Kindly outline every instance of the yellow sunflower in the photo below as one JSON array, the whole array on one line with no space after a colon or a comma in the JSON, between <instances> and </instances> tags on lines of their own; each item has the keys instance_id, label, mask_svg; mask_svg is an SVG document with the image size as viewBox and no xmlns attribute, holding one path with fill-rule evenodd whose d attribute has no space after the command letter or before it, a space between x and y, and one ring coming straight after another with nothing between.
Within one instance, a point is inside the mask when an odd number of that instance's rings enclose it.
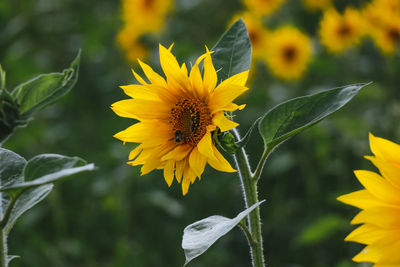
<instances>
[{"instance_id":1,"label":"yellow sunflower","mask_svg":"<svg viewBox=\"0 0 400 267\"><path fill-rule=\"evenodd\" d=\"M373 262L375 267L389 267L400 266L400 162L400 145L394 143L388 140L376 137L371 134L369 137L371 150L375 156L366 156L378 169L381 174L365 170L359 170L355 171L355 175L365 189L338 197L338 200L345 203L356 207L362 209L351 222L353 224L362 224L347 236L344 240L356 242L367 245L362 251L352 259L356 262Z\"/></svg>"},{"instance_id":2,"label":"yellow sunflower","mask_svg":"<svg viewBox=\"0 0 400 267\"><path fill-rule=\"evenodd\" d=\"M388 16L382 20L381 27L374 29L370 31L372 37L374 41L381 51L386 54L392 54L395 52L400 40L400 16Z\"/></svg>"},{"instance_id":3,"label":"yellow sunflower","mask_svg":"<svg viewBox=\"0 0 400 267\"><path fill-rule=\"evenodd\" d=\"M277 76L281 78L291 80L300 78L306 69L308 62L310 61L312 49L310 38L306 35L294 27L290 26L286 26L276 30L270 34L268 45L266 50L265 59L272 72Z\"/></svg>"},{"instance_id":4,"label":"yellow sunflower","mask_svg":"<svg viewBox=\"0 0 400 267\"><path fill-rule=\"evenodd\" d=\"M366 22L367 31L369 35L373 40L381 51L386 54L390 54L394 53L398 44L400 40L400 0L392 1L386 0L384 1L374 1L369 4L364 8L363 12Z\"/></svg>"},{"instance_id":5,"label":"yellow sunflower","mask_svg":"<svg viewBox=\"0 0 400 267\"><path fill-rule=\"evenodd\" d=\"M166 15L170 10L172 6L172 0L123 0L122 5L122 17L126 25L136 30L140 34L146 32L155 32L159 31L162 27L164 23Z\"/></svg>"},{"instance_id":6,"label":"yellow sunflower","mask_svg":"<svg viewBox=\"0 0 400 267\"><path fill-rule=\"evenodd\" d=\"M267 29L263 26L262 22L261 17L258 16L249 12L244 12L233 17L231 24L236 21L240 18L242 18L246 25L252 46L252 55L253 59L263 59L265 56L266 49L268 42L268 33Z\"/></svg>"},{"instance_id":7,"label":"yellow sunflower","mask_svg":"<svg viewBox=\"0 0 400 267\"><path fill-rule=\"evenodd\" d=\"M339 14L335 9L329 9L325 12L320 24L319 34L321 39L321 43L326 46L329 51L335 53L340 53L350 47L359 43L364 33L364 23L360 12L355 9L347 7L343 15Z\"/></svg>"},{"instance_id":8,"label":"yellow sunflower","mask_svg":"<svg viewBox=\"0 0 400 267\"><path fill-rule=\"evenodd\" d=\"M270 14L279 8L285 0L243 0L243 2L249 11L252 13L260 15L268 15Z\"/></svg>"},{"instance_id":9,"label":"yellow sunflower","mask_svg":"<svg viewBox=\"0 0 400 267\"><path fill-rule=\"evenodd\" d=\"M148 54L148 49L145 45L140 42L140 36L137 35L132 29L128 27L124 27L118 34L116 39L118 44L124 52L127 61L131 62L135 62L139 58L147 58Z\"/></svg>"},{"instance_id":10,"label":"yellow sunflower","mask_svg":"<svg viewBox=\"0 0 400 267\"><path fill-rule=\"evenodd\" d=\"M211 52L207 52L198 58L189 73L185 63L180 66L171 52L172 45L169 49L159 45L160 62L166 79L154 72L152 68L139 60L141 66L150 83L148 83L133 70L134 75L140 84L121 86L125 93L132 98L114 103L111 108L117 115L135 119L139 122L116 134L115 137L125 142L140 143L130 154L128 164L135 166L142 165L141 174L146 174L155 169L163 169L165 181L170 186L174 178L182 185L183 195L187 194L189 186L196 178L200 178L207 163L217 170L228 172L235 171L227 161L216 148L212 140L212 132L219 128L222 132L227 131L239 125L225 117L224 112L242 109L244 105L239 106L231 102L249 89L245 85L248 75L248 71L237 74L223 81L217 87L217 74L211 59ZM202 76L198 65L203 61L204 73Z\"/></svg>"},{"instance_id":11,"label":"yellow sunflower","mask_svg":"<svg viewBox=\"0 0 400 267\"><path fill-rule=\"evenodd\" d=\"M313 11L320 10L324 10L329 7L332 6L332 0L303 0L303 3L308 10Z\"/></svg>"}]
</instances>

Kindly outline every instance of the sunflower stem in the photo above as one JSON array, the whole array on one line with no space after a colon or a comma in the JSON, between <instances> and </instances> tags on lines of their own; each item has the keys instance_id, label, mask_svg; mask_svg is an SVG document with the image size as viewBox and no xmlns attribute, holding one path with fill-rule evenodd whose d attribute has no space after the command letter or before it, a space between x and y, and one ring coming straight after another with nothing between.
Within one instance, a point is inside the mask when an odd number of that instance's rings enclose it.
<instances>
[{"instance_id":1,"label":"sunflower stem","mask_svg":"<svg viewBox=\"0 0 400 267\"><path fill-rule=\"evenodd\" d=\"M247 208L254 204L258 202L257 181L259 179L253 179L253 176L249 162L244 148L242 147L233 155L236 165L243 190L243 195L245 202ZM252 260L253 267L265 267L263 251L263 245L261 227L260 211L258 206L254 211L251 212L247 218L248 222L248 228L251 234L252 239L256 242L249 242ZM232 129L236 139L240 141L240 136L236 129Z\"/></svg>"},{"instance_id":2,"label":"sunflower stem","mask_svg":"<svg viewBox=\"0 0 400 267\"><path fill-rule=\"evenodd\" d=\"M0 266L3 267L7 267L8 265L7 254L8 256L7 242L6 238L7 239L4 229L0 229L0 258L1 256L0 262L1 262Z\"/></svg>"}]
</instances>

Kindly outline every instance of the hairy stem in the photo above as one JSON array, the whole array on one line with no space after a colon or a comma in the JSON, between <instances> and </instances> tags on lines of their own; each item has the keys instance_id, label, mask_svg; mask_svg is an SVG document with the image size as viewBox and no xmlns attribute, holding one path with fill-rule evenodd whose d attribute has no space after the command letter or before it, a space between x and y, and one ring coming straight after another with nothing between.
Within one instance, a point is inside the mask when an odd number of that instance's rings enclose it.
<instances>
[{"instance_id":1,"label":"hairy stem","mask_svg":"<svg viewBox=\"0 0 400 267\"><path fill-rule=\"evenodd\" d=\"M236 166L238 170L238 174L242 185L243 191L243 195L247 208L254 204L258 202L257 183L257 179L253 179L253 177L248 159L244 148L239 148L234 156ZM250 213L248 217L248 228L251 234L252 239L255 241L253 244L249 243L251 252L253 267L265 267L264 261L263 248L260 213L259 207L256 207L255 210ZM233 132L237 140L240 140L240 137L235 128Z\"/></svg>"}]
</instances>

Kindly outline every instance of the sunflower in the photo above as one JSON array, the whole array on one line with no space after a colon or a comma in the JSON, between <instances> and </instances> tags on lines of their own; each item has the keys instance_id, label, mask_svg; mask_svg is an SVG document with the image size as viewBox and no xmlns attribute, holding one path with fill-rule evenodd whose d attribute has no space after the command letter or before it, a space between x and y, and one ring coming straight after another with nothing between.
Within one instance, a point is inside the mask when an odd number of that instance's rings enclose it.
<instances>
[{"instance_id":1,"label":"sunflower","mask_svg":"<svg viewBox=\"0 0 400 267\"><path fill-rule=\"evenodd\" d=\"M122 5L122 17L126 25L129 25L129 27L134 28L139 33L157 32L161 29L164 23L166 15L170 10L172 6L172 0L123 0Z\"/></svg>"},{"instance_id":2,"label":"sunflower","mask_svg":"<svg viewBox=\"0 0 400 267\"><path fill-rule=\"evenodd\" d=\"M376 137L371 134L369 137L371 150L375 156L366 156L378 169L381 174L365 170L359 170L355 171L355 175L365 189L338 197L339 201L356 207L362 209L351 222L353 224L362 224L347 236L344 240L356 242L367 245L362 251L352 259L356 262L370 262L375 263L374 267L383 266L400 266L400 158L400 145L394 143L388 140Z\"/></svg>"},{"instance_id":3,"label":"sunflower","mask_svg":"<svg viewBox=\"0 0 400 267\"><path fill-rule=\"evenodd\" d=\"M242 18L246 25L252 46L252 55L253 59L263 59L265 54L268 41L268 33L267 29L263 26L262 22L261 17L258 16L249 12L244 12L233 17L231 24L236 21L240 18Z\"/></svg>"},{"instance_id":4,"label":"sunflower","mask_svg":"<svg viewBox=\"0 0 400 267\"><path fill-rule=\"evenodd\" d=\"M249 11L252 13L260 15L268 15L270 14L279 8L285 0L243 0L243 2Z\"/></svg>"},{"instance_id":5,"label":"sunflower","mask_svg":"<svg viewBox=\"0 0 400 267\"><path fill-rule=\"evenodd\" d=\"M332 5L332 0L303 0L303 3L306 8L311 11L322 10L324 10Z\"/></svg>"},{"instance_id":6,"label":"sunflower","mask_svg":"<svg viewBox=\"0 0 400 267\"><path fill-rule=\"evenodd\" d=\"M355 9L347 7L343 15L339 14L335 9L329 9L325 11L322 19L320 23L319 35L321 39L321 43L326 46L329 51L335 53L340 53L350 47L359 43L364 33L364 23L360 12Z\"/></svg>"},{"instance_id":7,"label":"sunflower","mask_svg":"<svg viewBox=\"0 0 400 267\"><path fill-rule=\"evenodd\" d=\"M381 27L374 29L370 31L371 36L376 44L383 53L388 54L392 54L395 52L400 40L400 16L387 16L382 21Z\"/></svg>"},{"instance_id":8,"label":"sunflower","mask_svg":"<svg viewBox=\"0 0 400 267\"><path fill-rule=\"evenodd\" d=\"M140 38L130 27L124 27L118 34L116 39L118 44L125 53L125 56L128 62L134 62L139 58L147 58L148 54L148 49L145 45L141 43Z\"/></svg>"},{"instance_id":9,"label":"sunflower","mask_svg":"<svg viewBox=\"0 0 400 267\"><path fill-rule=\"evenodd\" d=\"M207 163L219 171L230 172L235 171L227 161L216 148L212 140L212 132L218 129L223 132L239 125L225 117L224 112L242 109L244 105L239 106L231 102L249 89L244 86L248 76L248 71L237 74L223 81L217 87L217 75L211 59L211 53L207 49L206 53L199 57L191 69L189 74L185 63L180 66L171 52L172 45L168 50L160 44L159 49L161 66L167 79L154 72L152 68L139 60L141 66L150 83L148 83L133 70L134 75L140 84L121 86L125 93L132 98L114 103L111 108L118 116L136 119L140 121L113 136L125 142L132 142L140 144L130 152L128 165L141 165L141 176L155 169L163 169L165 180L170 187L174 178L182 185L182 193L186 196L190 184L194 182L198 176L199 180ZM202 77L199 65L203 60L204 72Z\"/></svg>"},{"instance_id":10,"label":"sunflower","mask_svg":"<svg viewBox=\"0 0 400 267\"><path fill-rule=\"evenodd\" d=\"M290 26L286 26L276 30L270 34L269 41L265 56L265 59L270 68L275 75L281 78L290 80L300 78L306 69L308 61L310 61L312 49L310 38L294 27Z\"/></svg>"},{"instance_id":11,"label":"sunflower","mask_svg":"<svg viewBox=\"0 0 400 267\"><path fill-rule=\"evenodd\" d=\"M392 1L374 1L369 4L364 8L363 12L366 22L367 31L369 35L373 40L380 50L384 53L388 55L394 53L398 44L400 40L400 0Z\"/></svg>"}]
</instances>

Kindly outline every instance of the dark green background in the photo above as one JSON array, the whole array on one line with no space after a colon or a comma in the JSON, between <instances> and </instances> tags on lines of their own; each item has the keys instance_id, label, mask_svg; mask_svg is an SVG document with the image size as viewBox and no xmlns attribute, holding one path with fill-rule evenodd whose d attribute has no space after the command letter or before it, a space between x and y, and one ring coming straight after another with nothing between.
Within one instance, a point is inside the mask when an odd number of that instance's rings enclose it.
<instances>
[{"instance_id":1,"label":"dark green background","mask_svg":"<svg viewBox=\"0 0 400 267\"><path fill-rule=\"evenodd\" d=\"M0 62L7 73L7 88L11 89L20 83L41 73L60 71L68 66L81 47L82 51L80 76L76 87L62 100L40 112L28 126L18 130L3 146L28 158L41 153L55 153L81 157L95 163L100 168L97 172L83 174L57 185L49 197L21 218L9 238L9 252L23 257L12 262L10 266L183 266L184 255L180 245L184 226L205 217L216 214L233 217L244 208L238 177L207 168L201 182L191 185L188 196L182 197L180 185L175 182L169 189L159 170L140 178L139 168L125 165L132 144L123 145L111 136L132 124L131 120L117 117L109 108L112 103L128 97L117 86L135 83L129 68L138 66L126 63L114 40L121 23L119 16L120 6L119 1L41 0L2 0L0 4ZM361 189L352 172L355 169L375 169L362 157L369 153L368 132L400 143L399 102L400 63L398 54L385 59L370 40L365 40L361 46L337 56L329 54L319 45L315 33L322 13L308 13L299 1L289 0L266 23L271 29L287 23L294 24L314 37L315 54L307 72L301 81L290 83L275 79L262 63L256 63L251 71L250 91L236 103L247 103L246 109L236 115L242 133L268 109L287 99L346 84L373 81L372 85L365 88L347 106L324 121L280 146L269 159L260 182L260 199L268 200L261 207L266 260L269 266L357 266L350 260L363 246L352 243L344 243L343 238L354 228L348 223L358 210L335 201L338 195ZM179 61L192 61L204 51L204 45L213 46L225 29L233 14L242 8L241 2L212 0L192 1L178 0L168 18L165 30L158 36L145 36L145 41L153 49L152 56L146 62L158 69L157 47L159 42L166 46L175 43L173 50ZM235 229L188 266L250 266L249 252L245 238L239 229ZM256 132L247 146L253 167L261 154L262 141ZM347 1L336 1L337 8L342 9ZM350 1L356 6L363 1Z\"/></svg>"}]
</instances>

